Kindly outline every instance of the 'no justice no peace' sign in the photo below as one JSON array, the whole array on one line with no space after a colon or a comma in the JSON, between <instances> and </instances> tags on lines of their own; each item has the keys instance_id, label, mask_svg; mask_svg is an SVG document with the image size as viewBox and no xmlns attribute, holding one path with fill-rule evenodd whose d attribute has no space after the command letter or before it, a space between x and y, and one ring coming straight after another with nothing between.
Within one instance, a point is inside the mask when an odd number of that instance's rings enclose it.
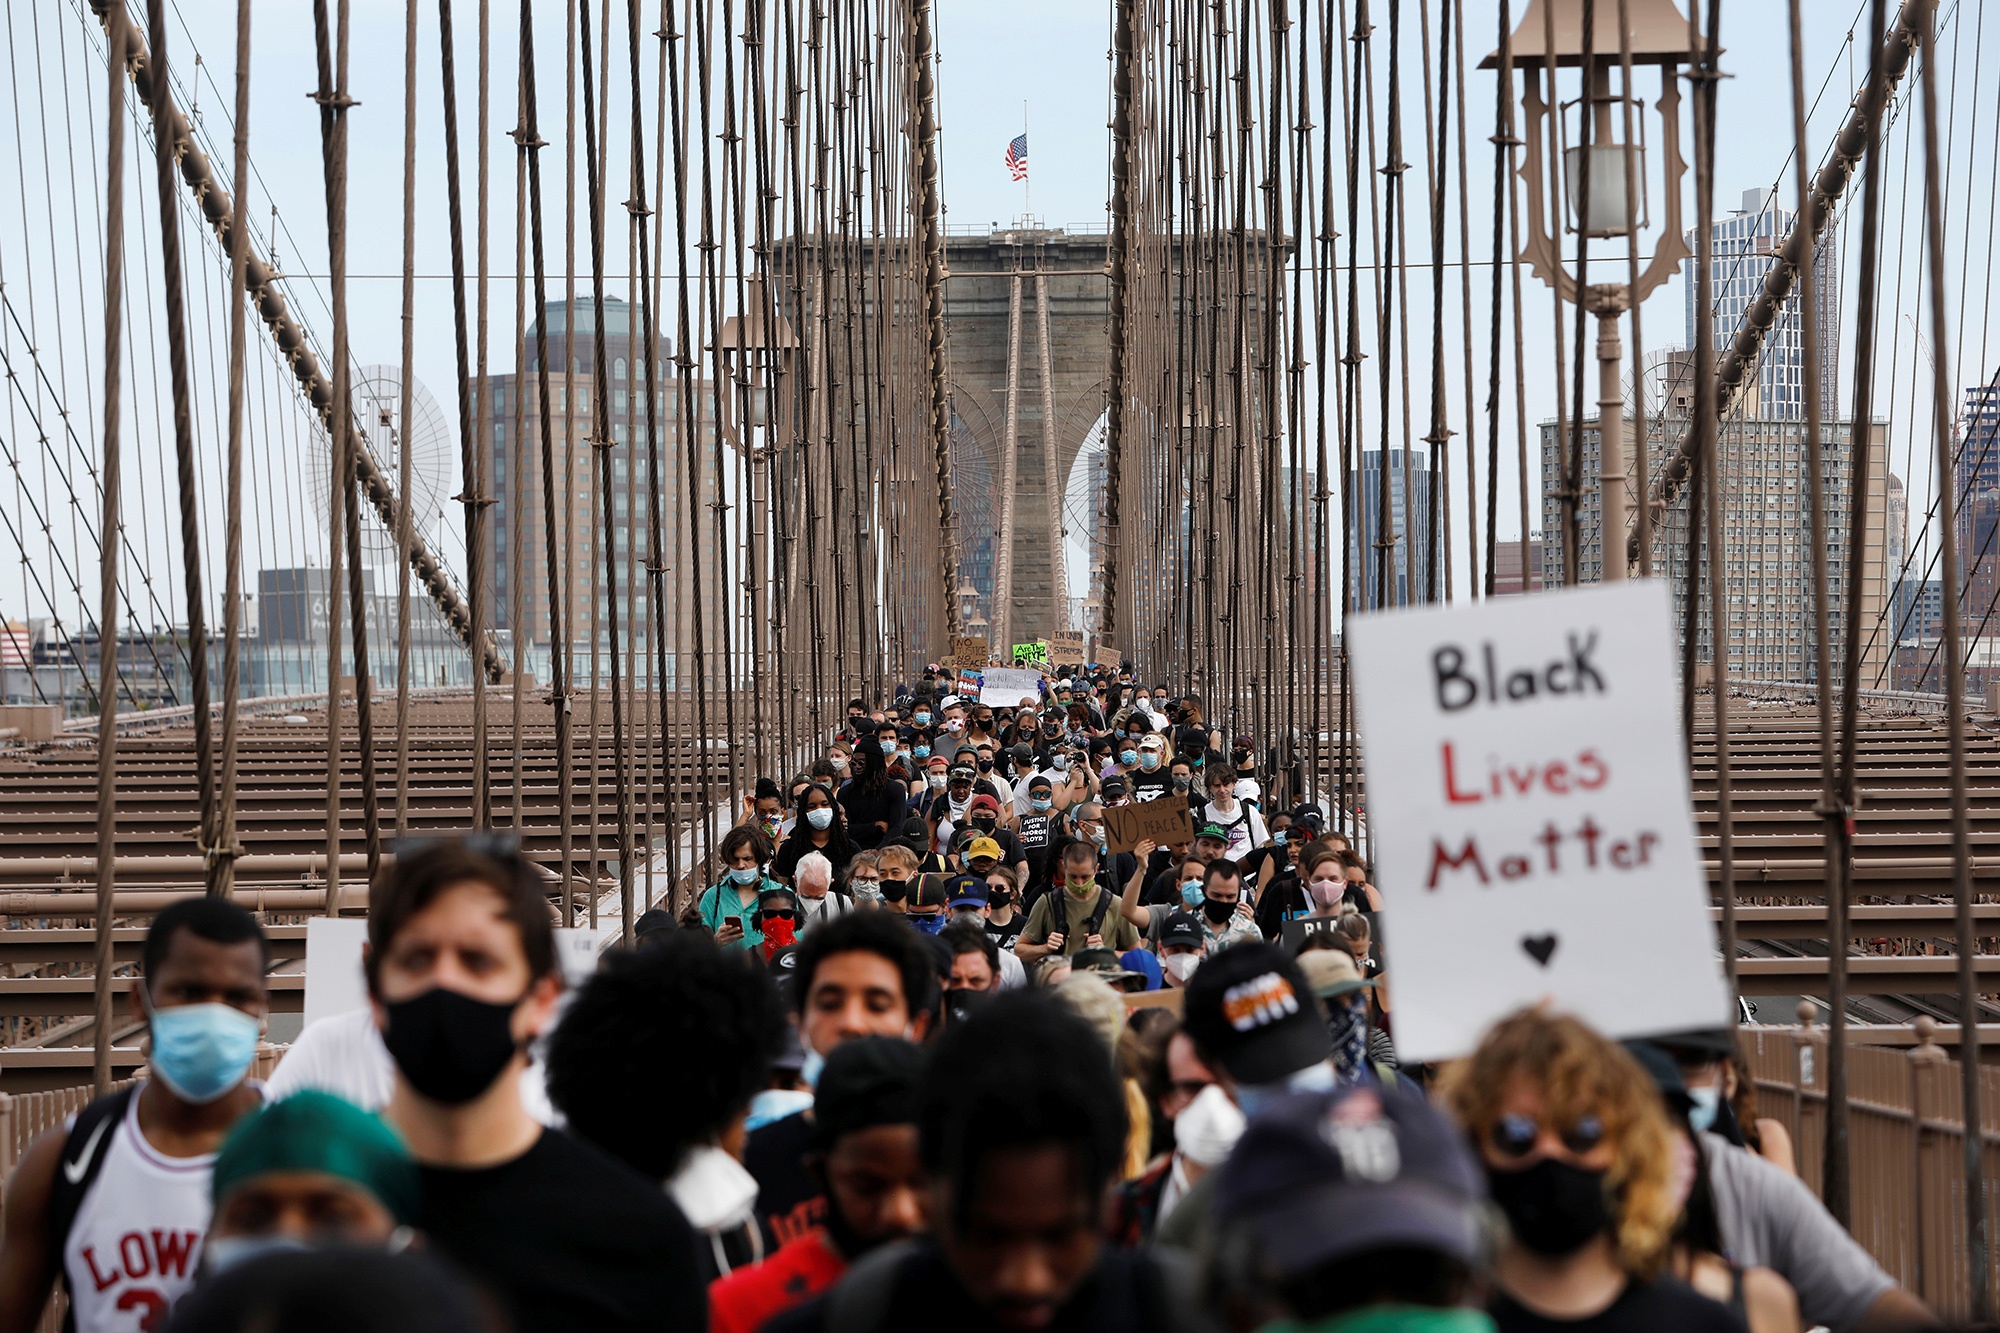
<instances>
[{"instance_id":1,"label":"'no justice no peace' sign","mask_svg":"<svg viewBox=\"0 0 2000 1333\"><path fill-rule=\"evenodd\" d=\"M1464 1055L1494 1019L1545 999L1617 1038L1722 1025L1729 1013L1694 835L1678 728L1671 620L1664 585L1643 581L1496 600L1462 608L1409 610L1356 617L1349 633L1379 882L1385 897L1385 938L1394 950L1397 1047L1410 1060Z\"/></svg>"}]
</instances>

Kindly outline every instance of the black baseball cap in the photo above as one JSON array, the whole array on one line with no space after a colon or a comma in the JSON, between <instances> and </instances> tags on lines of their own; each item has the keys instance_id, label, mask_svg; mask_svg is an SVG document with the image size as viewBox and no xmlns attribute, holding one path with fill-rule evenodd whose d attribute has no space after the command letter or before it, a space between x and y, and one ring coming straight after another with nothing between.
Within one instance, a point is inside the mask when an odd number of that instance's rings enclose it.
<instances>
[{"instance_id":1,"label":"black baseball cap","mask_svg":"<svg viewBox=\"0 0 2000 1333\"><path fill-rule=\"evenodd\" d=\"M1218 1173L1215 1197L1218 1221L1225 1227L1249 1227L1257 1242L1255 1253L1281 1276L1299 1275L1332 1261L1392 1248L1435 1251L1476 1267L1485 1256L1484 1177L1462 1135L1417 1093L1363 1085L1340 1092L1289 1095L1252 1119Z\"/></svg>"},{"instance_id":2,"label":"black baseball cap","mask_svg":"<svg viewBox=\"0 0 2000 1333\"><path fill-rule=\"evenodd\" d=\"M1193 915L1187 912L1176 910L1164 920L1158 942L1162 949L1173 947L1203 947L1204 937L1199 924Z\"/></svg>"},{"instance_id":3,"label":"black baseball cap","mask_svg":"<svg viewBox=\"0 0 2000 1333\"><path fill-rule=\"evenodd\" d=\"M1129 795L1129 789L1127 783L1121 778L1113 777L1103 780L1101 787L1101 795L1108 800Z\"/></svg>"},{"instance_id":4,"label":"black baseball cap","mask_svg":"<svg viewBox=\"0 0 2000 1333\"><path fill-rule=\"evenodd\" d=\"M1252 1085L1273 1084L1330 1057L1331 1039L1317 1002L1297 962L1275 945L1252 941L1226 948L1206 959L1189 981L1184 1002L1184 1026L1206 1063L1220 1066L1235 1082Z\"/></svg>"},{"instance_id":5,"label":"black baseball cap","mask_svg":"<svg viewBox=\"0 0 2000 1333\"><path fill-rule=\"evenodd\" d=\"M960 877L933 872L919 873L911 884L907 905L916 908L945 907L948 901L947 883Z\"/></svg>"},{"instance_id":6,"label":"black baseball cap","mask_svg":"<svg viewBox=\"0 0 2000 1333\"><path fill-rule=\"evenodd\" d=\"M823 1148L842 1135L883 1124L914 1124L925 1062L924 1049L906 1040L878 1035L844 1041L828 1055L814 1090L814 1137Z\"/></svg>"}]
</instances>

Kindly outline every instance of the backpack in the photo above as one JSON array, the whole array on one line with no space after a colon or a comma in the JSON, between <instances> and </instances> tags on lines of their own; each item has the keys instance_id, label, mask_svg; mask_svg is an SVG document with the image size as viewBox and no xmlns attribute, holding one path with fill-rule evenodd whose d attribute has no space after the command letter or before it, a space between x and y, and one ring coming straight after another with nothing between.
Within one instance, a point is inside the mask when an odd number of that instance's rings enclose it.
<instances>
[{"instance_id":1,"label":"backpack","mask_svg":"<svg viewBox=\"0 0 2000 1333\"><path fill-rule=\"evenodd\" d=\"M108 1141L125 1115L140 1085L136 1083L97 1099L79 1111L66 1136L60 1159L60 1167L52 1182L48 1202L49 1237L58 1272L67 1290L68 1276L63 1257L68 1238L83 1203L98 1180L109 1152ZM75 1328L73 1313L65 1311L64 1332L69 1333Z\"/></svg>"}]
</instances>

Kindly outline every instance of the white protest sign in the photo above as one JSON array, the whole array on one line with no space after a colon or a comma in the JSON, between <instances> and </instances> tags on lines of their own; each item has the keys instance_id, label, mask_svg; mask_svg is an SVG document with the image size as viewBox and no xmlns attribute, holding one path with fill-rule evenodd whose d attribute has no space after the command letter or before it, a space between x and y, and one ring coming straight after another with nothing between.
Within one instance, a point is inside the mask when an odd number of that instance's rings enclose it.
<instances>
[{"instance_id":1,"label":"white protest sign","mask_svg":"<svg viewBox=\"0 0 2000 1333\"><path fill-rule=\"evenodd\" d=\"M1037 668L987 667L982 674L979 702L982 706L1013 708L1019 706L1024 698L1039 701L1042 674Z\"/></svg>"},{"instance_id":2,"label":"white protest sign","mask_svg":"<svg viewBox=\"0 0 2000 1333\"><path fill-rule=\"evenodd\" d=\"M1366 756L1366 782L1394 981L1397 1046L1406 1059L1431 1060L1466 1054L1495 1019L1543 1000L1618 1038L1725 1025L1731 1009L1707 910L1710 897L1695 838L1678 718L1674 641L1666 585L1648 579L1461 606L1357 616L1349 641Z\"/></svg>"}]
</instances>

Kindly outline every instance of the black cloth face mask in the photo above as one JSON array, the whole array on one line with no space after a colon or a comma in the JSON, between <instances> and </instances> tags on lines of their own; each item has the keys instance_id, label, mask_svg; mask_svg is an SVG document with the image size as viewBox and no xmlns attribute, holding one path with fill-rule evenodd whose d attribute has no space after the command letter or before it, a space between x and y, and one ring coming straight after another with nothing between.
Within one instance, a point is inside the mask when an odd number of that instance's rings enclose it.
<instances>
[{"instance_id":1,"label":"black cloth face mask","mask_svg":"<svg viewBox=\"0 0 2000 1333\"><path fill-rule=\"evenodd\" d=\"M519 1048L511 1030L511 1018L520 1001L497 1003L483 1001L443 987L433 987L410 999L384 1004L389 1023L382 1037L396 1065L415 1090L427 1099L450 1107L471 1102L490 1088Z\"/></svg>"},{"instance_id":2,"label":"black cloth face mask","mask_svg":"<svg viewBox=\"0 0 2000 1333\"><path fill-rule=\"evenodd\" d=\"M1612 1214L1605 1187L1606 1172L1585 1169L1552 1157L1546 1157L1521 1170L1486 1170L1492 1199L1506 1216L1515 1237L1531 1251L1553 1259L1572 1254L1612 1225Z\"/></svg>"}]
</instances>

